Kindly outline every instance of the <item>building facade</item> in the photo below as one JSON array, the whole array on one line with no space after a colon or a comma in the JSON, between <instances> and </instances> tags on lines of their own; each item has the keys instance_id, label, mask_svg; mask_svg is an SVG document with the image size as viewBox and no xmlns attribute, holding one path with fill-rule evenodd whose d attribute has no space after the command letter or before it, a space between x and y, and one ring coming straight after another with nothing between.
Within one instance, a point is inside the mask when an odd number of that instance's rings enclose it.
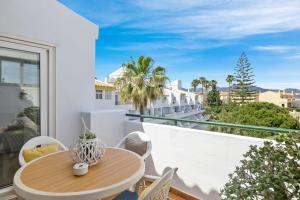
<instances>
[{"instance_id":1,"label":"building facade","mask_svg":"<svg viewBox=\"0 0 300 200\"><path fill-rule=\"evenodd\" d=\"M294 107L295 101L295 97L293 92L289 92L278 90L280 91L275 92L273 91L269 91L261 93L259 93L259 102L267 102L272 103L280 107L287 108L288 108Z\"/></svg>"},{"instance_id":2,"label":"building facade","mask_svg":"<svg viewBox=\"0 0 300 200\"><path fill-rule=\"evenodd\" d=\"M203 102L203 98L202 94L192 92L188 90L183 88L181 80L175 80L165 87L163 96L158 99L153 103L149 103L145 111L145 114L153 115L158 116L163 116L172 114L180 112L188 112L194 110L201 110ZM110 74L104 81L98 81L95 82L96 98L96 109L103 108L118 109L116 108L128 109L130 113L137 113L138 111L133 108L132 105L128 106L128 104L122 104L120 97L117 91L113 88L113 84L117 78L123 76L123 68L120 68ZM112 94L112 99L107 100L103 99L97 99L97 93L102 94L102 95L108 91L109 89ZM108 88L97 91L96 82L99 86L100 82L101 82L101 89L104 86Z\"/></svg>"},{"instance_id":3,"label":"building facade","mask_svg":"<svg viewBox=\"0 0 300 200\"><path fill-rule=\"evenodd\" d=\"M78 137L82 129L80 121L81 112L94 110L95 92L93 87L95 71L95 42L98 37L98 26L72 11L58 1L43 1L29 0L25 1L15 0L2 0L0 6L0 113L0 199L6 199L5 195L10 192L14 174L19 167L18 156L23 144L32 137L43 135L55 137L67 146L73 143Z\"/></svg>"}]
</instances>

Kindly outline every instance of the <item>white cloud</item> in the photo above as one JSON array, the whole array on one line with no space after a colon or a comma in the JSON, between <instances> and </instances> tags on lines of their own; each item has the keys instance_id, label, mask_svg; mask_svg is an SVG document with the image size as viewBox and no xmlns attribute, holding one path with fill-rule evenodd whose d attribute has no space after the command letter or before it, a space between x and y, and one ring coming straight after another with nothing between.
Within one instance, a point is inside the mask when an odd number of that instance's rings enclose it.
<instances>
[{"instance_id":1,"label":"white cloud","mask_svg":"<svg viewBox=\"0 0 300 200\"><path fill-rule=\"evenodd\" d=\"M300 60L300 53L296 53L295 55L283 57L286 59L289 60Z\"/></svg>"},{"instance_id":2,"label":"white cloud","mask_svg":"<svg viewBox=\"0 0 300 200\"><path fill-rule=\"evenodd\" d=\"M131 14L131 20L127 18L120 22L124 27L142 29L151 33L173 33L182 35L185 37L191 37L198 38L202 37L218 39L224 39L239 38L251 35L281 32L300 29L300 1L294 0L282 1L284 0L267 0L263 1L259 0L245 1L237 0L233 1L225 0L202 0L198 1L194 0L150 0L140 0L131 2L134 6L134 10ZM126 11L128 15L131 12Z\"/></svg>"},{"instance_id":3,"label":"white cloud","mask_svg":"<svg viewBox=\"0 0 300 200\"><path fill-rule=\"evenodd\" d=\"M105 48L109 50L122 51L145 51L166 49L179 50L199 50L204 49L215 48L223 46L228 44L232 44L233 43L225 42L213 42L201 41L197 42L189 40L179 39L175 40L169 41L162 41L142 42L131 42L125 43L121 45L115 46L110 46Z\"/></svg>"},{"instance_id":4,"label":"white cloud","mask_svg":"<svg viewBox=\"0 0 300 200\"><path fill-rule=\"evenodd\" d=\"M90 0L93 6L83 5L80 6L81 14L83 14L93 21L99 24L100 28L107 27L120 26L119 30L131 34L145 34L149 33L170 34L186 39L210 38L215 39L225 39L240 38L253 35L262 34L269 34L300 29L300 0L201 0L138 0L132 1L116 0L112 1L98 0ZM74 1L75 6L77 1Z\"/></svg>"},{"instance_id":5,"label":"white cloud","mask_svg":"<svg viewBox=\"0 0 300 200\"><path fill-rule=\"evenodd\" d=\"M298 48L295 46L282 46L271 45L267 46L256 46L252 48L255 50L261 51L276 52L280 53L285 52L296 49Z\"/></svg>"}]
</instances>

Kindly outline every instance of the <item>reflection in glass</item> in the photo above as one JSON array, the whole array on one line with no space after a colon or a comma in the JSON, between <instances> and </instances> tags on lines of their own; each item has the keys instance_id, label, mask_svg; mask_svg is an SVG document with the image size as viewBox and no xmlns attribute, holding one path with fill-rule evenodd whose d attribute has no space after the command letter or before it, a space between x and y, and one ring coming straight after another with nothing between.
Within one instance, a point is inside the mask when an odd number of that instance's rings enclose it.
<instances>
[{"instance_id":1,"label":"reflection in glass","mask_svg":"<svg viewBox=\"0 0 300 200\"><path fill-rule=\"evenodd\" d=\"M24 84L33 85L38 85L39 83L39 66L36 64L26 64L26 62L23 66L24 74L24 78L23 82Z\"/></svg>"},{"instance_id":2,"label":"reflection in glass","mask_svg":"<svg viewBox=\"0 0 300 200\"><path fill-rule=\"evenodd\" d=\"M21 67L19 62L10 61L6 61L5 60L1 61L1 82L4 83L20 83L20 71Z\"/></svg>"},{"instance_id":3,"label":"reflection in glass","mask_svg":"<svg viewBox=\"0 0 300 200\"><path fill-rule=\"evenodd\" d=\"M26 141L33 137L40 135L40 85L39 81L40 73L39 54L17 50L4 48L0 47L0 188L12 184L14 174L19 167L18 160L18 155L21 148Z\"/></svg>"}]
</instances>

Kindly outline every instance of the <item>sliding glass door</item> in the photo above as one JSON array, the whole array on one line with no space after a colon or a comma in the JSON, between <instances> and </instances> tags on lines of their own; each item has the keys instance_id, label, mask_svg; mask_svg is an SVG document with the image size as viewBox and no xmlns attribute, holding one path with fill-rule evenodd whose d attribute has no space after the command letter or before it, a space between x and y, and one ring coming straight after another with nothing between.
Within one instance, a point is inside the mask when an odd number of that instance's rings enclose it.
<instances>
[{"instance_id":1,"label":"sliding glass door","mask_svg":"<svg viewBox=\"0 0 300 200\"><path fill-rule=\"evenodd\" d=\"M0 41L0 188L8 186L12 184L14 174L19 167L18 160L18 155L23 144L31 138L41 135L47 135L48 126L47 125L47 70L47 55L45 50L39 48L12 43L10 42Z\"/></svg>"}]
</instances>

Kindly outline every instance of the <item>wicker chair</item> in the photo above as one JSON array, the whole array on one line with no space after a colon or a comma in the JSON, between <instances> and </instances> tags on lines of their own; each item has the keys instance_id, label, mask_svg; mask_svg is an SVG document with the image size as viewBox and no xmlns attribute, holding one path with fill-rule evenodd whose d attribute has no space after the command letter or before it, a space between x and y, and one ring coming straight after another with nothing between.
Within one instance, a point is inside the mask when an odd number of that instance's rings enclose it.
<instances>
[{"instance_id":1,"label":"wicker chair","mask_svg":"<svg viewBox=\"0 0 300 200\"><path fill-rule=\"evenodd\" d=\"M140 132L136 131L138 132L134 132L130 133L121 140L119 144L116 145L117 148L123 148L134 152L140 155L145 160L151 153L152 148L152 144L150 139L146 133Z\"/></svg>"},{"instance_id":2,"label":"wicker chair","mask_svg":"<svg viewBox=\"0 0 300 200\"><path fill-rule=\"evenodd\" d=\"M139 190L139 191L132 192L128 190L125 191L116 197L114 200L165 200L169 199L169 193L174 173L177 171L177 168L173 168L166 172L162 177L148 176L147 175L137 184L140 185ZM146 182L153 182L152 184L147 187L144 186L146 186Z\"/></svg>"},{"instance_id":3,"label":"wicker chair","mask_svg":"<svg viewBox=\"0 0 300 200\"><path fill-rule=\"evenodd\" d=\"M19 164L22 166L26 164L26 163L23 156L23 150L26 149L34 148L41 145L48 144L54 144L52 143L58 144L61 150L67 150L67 149L61 142L54 138L46 136L39 136L31 139L24 144L19 153Z\"/></svg>"}]
</instances>

